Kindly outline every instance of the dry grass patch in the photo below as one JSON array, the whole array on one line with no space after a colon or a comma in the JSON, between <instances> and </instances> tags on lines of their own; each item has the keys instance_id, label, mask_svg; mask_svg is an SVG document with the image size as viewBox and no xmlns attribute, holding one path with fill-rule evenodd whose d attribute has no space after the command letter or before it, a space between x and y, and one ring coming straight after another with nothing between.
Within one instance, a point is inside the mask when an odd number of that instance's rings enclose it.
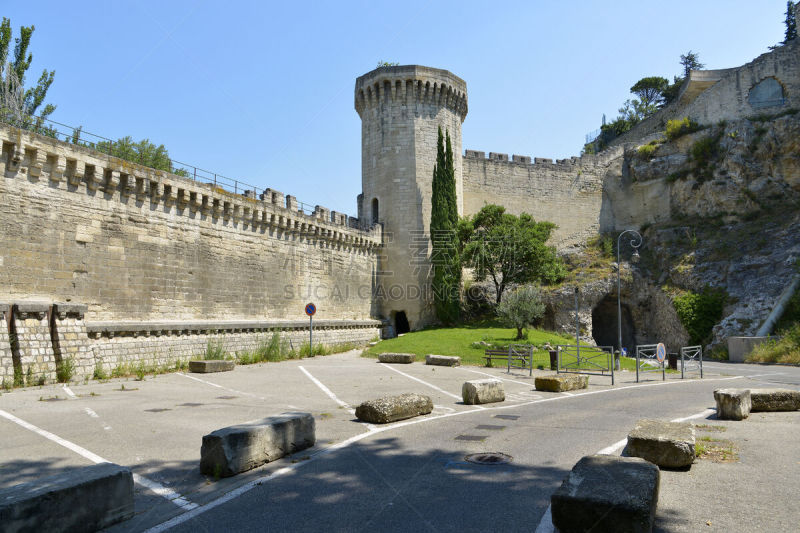
<instances>
[{"instance_id":1,"label":"dry grass patch","mask_svg":"<svg viewBox=\"0 0 800 533\"><path fill-rule=\"evenodd\" d=\"M697 439L695 447L695 454L697 458L710 460L714 462L721 463L737 462L739 458L738 453L738 448L732 441L725 439L719 439L709 436L704 436Z\"/></svg>"}]
</instances>

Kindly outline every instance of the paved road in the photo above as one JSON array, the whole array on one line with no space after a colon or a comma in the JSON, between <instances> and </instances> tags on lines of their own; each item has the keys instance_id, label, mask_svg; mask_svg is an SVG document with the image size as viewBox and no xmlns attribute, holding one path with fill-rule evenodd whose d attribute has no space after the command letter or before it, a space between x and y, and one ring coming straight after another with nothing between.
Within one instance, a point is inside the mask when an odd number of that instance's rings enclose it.
<instances>
[{"instance_id":1,"label":"paved road","mask_svg":"<svg viewBox=\"0 0 800 533\"><path fill-rule=\"evenodd\" d=\"M710 417L715 387L800 387L800 369L794 367L706 363L704 380L650 374L638 385L632 373L622 372L613 388L608 377L592 376L589 390L567 395L535 392L532 379L524 372L508 374L501 369L428 367L424 365L384 365L350 352L333 356L238 368L232 373L205 375L174 373L143 381L115 380L63 388L57 385L0 395L0 429L4 438L0 456L0 487L104 460L130 466L137 476L136 517L113 530L219 531L224 530L435 531L535 530L541 522L546 531L549 497L580 456L597 452L618 453L619 443L640 417L674 419L698 415ZM239 476L221 480L205 479L198 470L201 437L214 429L290 410L309 411L316 417L318 443L313 448ZM355 420L351 409L365 399L404 392L418 392L430 395L436 406L432 415L376 428ZM460 403L461 383L491 375L505 380L508 401L478 408ZM509 465L483 467L465 462L466 454L489 451L500 452L514 457ZM776 524L799 517L790 505ZM798 417L787 421L790 434L795 436ZM670 531L670 517L665 516L661 526Z\"/></svg>"}]
</instances>

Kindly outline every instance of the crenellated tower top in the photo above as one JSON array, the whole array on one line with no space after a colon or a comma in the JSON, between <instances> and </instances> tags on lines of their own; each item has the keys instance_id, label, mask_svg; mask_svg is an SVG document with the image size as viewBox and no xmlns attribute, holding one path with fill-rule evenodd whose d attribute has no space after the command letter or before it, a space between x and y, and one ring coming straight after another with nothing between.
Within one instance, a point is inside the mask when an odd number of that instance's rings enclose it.
<instances>
[{"instance_id":1,"label":"crenellated tower top","mask_svg":"<svg viewBox=\"0 0 800 533\"><path fill-rule=\"evenodd\" d=\"M376 107L382 103L398 103L403 105L424 104L447 108L460 117L462 123L468 112L466 83L459 77L446 70L415 65L405 66L386 66L378 68L357 78L355 89L355 108L361 117L365 109Z\"/></svg>"}]
</instances>

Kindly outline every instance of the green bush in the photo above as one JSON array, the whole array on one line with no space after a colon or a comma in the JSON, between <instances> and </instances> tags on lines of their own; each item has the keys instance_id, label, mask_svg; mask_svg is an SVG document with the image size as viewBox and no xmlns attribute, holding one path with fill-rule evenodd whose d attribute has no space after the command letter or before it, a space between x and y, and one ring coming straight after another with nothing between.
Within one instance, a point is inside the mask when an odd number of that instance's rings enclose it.
<instances>
[{"instance_id":1,"label":"green bush","mask_svg":"<svg viewBox=\"0 0 800 533\"><path fill-rule=\"evenodd\" d=\"M203 359L206 360L222 360L226 359L227 354L224 348L223 344L220 340L214 341L209 340L207 344L206 350Z\"/></svg>"},{"instance_id":2,"label":"green bush","mask_svg":"<svg viewBox=\"0 0 800 533\"><path fill-rule=\"evenodd\" d=\"M682 136L700 130L700 126L694 121L685 116L683 119L673 119L667 121L665 133L666 137L670 142Z\"/></svg>"},{"instance_id":3,"label":"green bush","mask_svg":"<svg viewBox=\"0 0 800 533\"><path fill-rule=\"evenodd\" d=\"M637 153L640 158L648 160L652 158L655 152L659 145L657 142L652 142L641 146L637 149Z\"/></svg>"},{"instance_id":4,"label":"green bush","mask_svg":"<svg viewBox=\"0 0 800 533\"><path fill-rule=\"evenodd\" d=\"M713 327L722 317L723 309L727 296L723 290L710 287L706 287L699 293L689 291L677 297L673 301L675 309L682 324L689 334L691 344L702 344L707 341L710 336Z\"/></svg>"},{"instance_id":5,"label":"green bush","mask_svg":"<svg viewBox=\"0 0 800 533\"><path fill-rule=\"evenodd\" d=\"M784 332L784 336L780 340L776 339L771 339L755 347L751 353L747 356L747 362L764 362L771 363L800 364L800 322Z\"/></svg>"},{"instance_id":6,"label":"green bush","mask_svg":"<svg viewBox=\"0 0 800 533\"><path fill-rule=\"evenodd\" d=\"M689 158L693 165L693 170L698 179L701 181L712 178L716 160L720 153L720 142L722 135L722 129L716 134L707 136L695 142L689 150Z\"/></svg>"},{"instance_id":7,"label":"green bush","mask_svg":"<svg viewBox=\"0 0 800 533\"><path fill-rule=\"evenodd\" d=\"M93 379L100 380L107 380L108 376L101 363L97 361L93 374Z\"/></svg>"},{"instance_id":8,"label":"green bush","mask_svg":"<svg viewBox=\"0 0 800 533\"><path fill-rule=\"evenodd\" d=\"M73 377L74 371L74 363L72 358L68 358L61 361L56 364L56 375L58 383L69 383Z\"/></svg>"}]
</instances>

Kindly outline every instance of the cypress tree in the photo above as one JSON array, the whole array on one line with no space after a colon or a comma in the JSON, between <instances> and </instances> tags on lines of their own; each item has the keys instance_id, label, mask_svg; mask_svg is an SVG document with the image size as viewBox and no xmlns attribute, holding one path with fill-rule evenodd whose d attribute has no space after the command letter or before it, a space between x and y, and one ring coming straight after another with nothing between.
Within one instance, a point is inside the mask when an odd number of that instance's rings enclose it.
<instances>
[{"instance_id":1,"label":"cypress tree","mask_svg":"<svg viewBox=\"0 0 800 533\"><path fill-rule=\"evenodd\" d=\"M786 29L785 30L785 38L782 44L787 44L791 40L797 37L797 33L796 16L795 7L792 1L790 0L787 3L787 8L785 22Z\"/></svg>"},{"instance_id":2,"label":"cypress tree","mask_svg":"<svg viewBox=\"0 0 800 533\"><path fill-rule=\"evenodd\" d=\"M433 173L430 228L432 245L431 261L433 268L433 276L432 285L434 302L437 318L445 324L456 323L459 317L460 305L459 293L461 274L461 268L456 239L456 227L458 220L453 155L449 132L447 132L446 143L440 126L438 130L437 151L437 159Z\"/></svg>"}]
</instances>

